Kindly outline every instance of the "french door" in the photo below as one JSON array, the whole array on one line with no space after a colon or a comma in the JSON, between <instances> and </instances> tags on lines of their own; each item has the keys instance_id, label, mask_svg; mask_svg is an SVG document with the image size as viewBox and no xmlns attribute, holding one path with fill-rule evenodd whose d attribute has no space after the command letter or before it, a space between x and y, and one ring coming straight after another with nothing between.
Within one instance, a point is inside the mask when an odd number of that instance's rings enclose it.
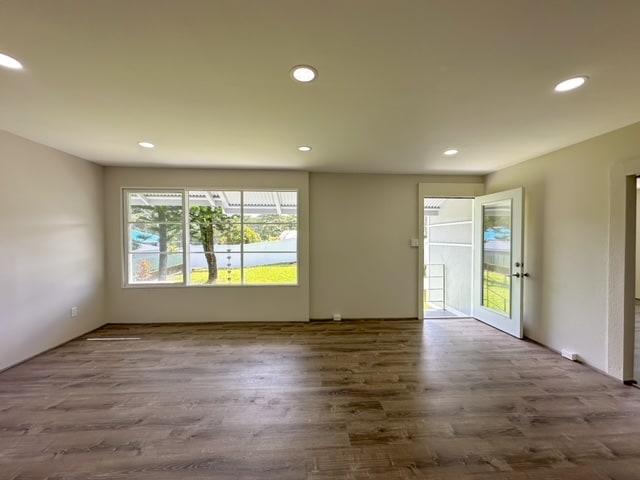
<instances>
[{"instance_id":1,"label":"french door","mask_svg":"<svg viewBox=\"0 0 640 480\"><path fill-rule=\"evenodd\" d=\"M473 317L518 338L523 338L522 300L524 279L528 276L524 268L523 253L523 190L520 188L475 198L474 213L474 270L473 293Z\"/></svg>"}]
</instances>

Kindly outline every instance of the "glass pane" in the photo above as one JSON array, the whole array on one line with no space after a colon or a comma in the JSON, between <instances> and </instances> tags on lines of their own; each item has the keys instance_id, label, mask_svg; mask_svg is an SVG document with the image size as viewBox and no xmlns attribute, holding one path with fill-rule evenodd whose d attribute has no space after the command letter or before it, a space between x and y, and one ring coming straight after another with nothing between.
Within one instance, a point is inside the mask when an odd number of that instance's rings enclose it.
<instances>
[{"instance_id":1,"label":"glass pane","mask_svg":"<svg viewBox=\"0 0 640 480\"><path fill-rule=\"evenodd\" d=\"M228 216L239 215L241 212L241 191L204 190L202 191L193 191L189 191L189 207L209 207L213 209L219 208L223 214Z\"/></svg>"},{"instance_id":2,"label":"glass pane","mask_svg":"<svg viewBox=\"0 0 640 480\"><path fill-rule=\"evenodd\" d=\"M284 223L295 224L297 215L297 192L277 191L248 191L244 193L244 221L247 223Z\"/></svg>"},{"instance_id":3,"label":"glass pane","mask_svg":"<svg viewBox=\"0 0 640 480\"><path fill-rule=\"evenodd\" d=\"M190 285L202 285L206 284L217 285L241 284L240 263L240 253L214 253L209 252L205 253L201 251L195 254L192 249L190 256Z\"/></svg>"},{"instance_id":4,"label":"glass pane","mask_svg":"<svg viewBox=\"0 0 640 480\"><path fill-rule=\"evenodd\" d=\"M190 241L192 248L201 251L227 251L226 245L231 245L231 251L238 251L241 239L239 192L203 191L189 191L189 209ZM238 202L234 206L229 204L229 199L234 199ZM239 245L237 250L232 245ZM232 193L237 194L237 200L235 197Z\"/></svg>"},{"instance_id":5,"label":"glass pane","mask_svg":"<svg viewBox=\"0 0 640 480\"><path fill-rule=\"evenodd\" d=\"M251 219L254 223L248 222L245 225L245 243L272 242L297 238L297 222L295 217L288 216L286 219L282 218L282 223L256 223L257 219Z\"/></svg>"},{"instance_id":6,"label":"glass pane","mask_svg":"<svg viewBox=\"0 0 640 480\"><path fill-rule=\"evenodd\" d=\"M127 219L131 222L148 222L152 223L171 222L181 223L183 211L182 207L183 195L181 192L127 192L129 210Z\"/></svg>"},{"instance_id":7,"label":"glass pane","mask_svg":"<svg viewBox=\"0 0 640 480\"><path fill-rule=\"evenodd\" d=\"M297 255L294 251L287 253L244 253L244 284L297 284Z\"/></svg>"},{"instance_id":8,"label":"glass pane","mask_svg":"<svg viewBox=\"0 0 640 480\"><path fill-rule=\"evenodd\" d=\"M159 283L178 283L182 282L183 270L183 253L163 253L157 252L153 252L133 253L129 255L129 283L134 284Z\"/></svg>"},{"instance_id":9,"label":"glass pane","mask_svg":"<svg viewBox=\"0 0 640 480\"><path fill-rule=\"evenodd\" d=\"M250 224L245 224L244 229L244 237L245 239L244 252L297 252L297 230L294 229L290 230L286 226L280 225ZM265 239L261 238L258 232L263 232Z\"/></svg>"},{"instance_id":10,"label":"glass pane","mask_svg":"<svg viewBox=\"0 0 640 480\"><path fill-rule=\"evenodd\" d=\"M483 246L482 289L483 293L482 305L510 317L511 310L511 199L491 204L484 205L482 218L483 226Z\"/></svg>"},{"instance_id":11,"label":"glass pane","mask_svg":"<svg viewBox=\"0 0 640 480\"><path fill-rule=\"evenodd\" d=\"M214 248L214 252L222 254L233 253L240 253L241 249L241 245L237 244L225 244L219 245L221 244L216 244Z\"/></svg>"},{"instance_id":12,"label":"glass pane","mask_svg":"<svg viewBox=\"0 0 640 480\"><path fill-rule=\"evenodd\" d=\"M216 253L213 255L206 255L211 259L215 258L215 262L211 267L211 272L206 269L198 270L191 268L191 284L195 285L208 283L214 285L240 285L242 282L240 270L240 253Z\"/></svg>"},{"instance_id":13,"label":"glass pane","mask_svg":"<svg viewBox=\"0 0 640 480\"><path fill-rule=\"evenodd\" d=\"M193 222L189 224L191 250L200 251L220 251L224 252L231 251L240 251L241 235L241 227L239 223L240 218L232 219L232 223L225 226L221 225L220 228L211 222L207 220L200 222ZM247 233L245 233L245 240L247 237Z\"/></svg>"},{"instance_id":14,"label":"glass pane","mask_svg":"<svg viewBox=\"0 0 640 480\"><path fill-rule=\"evenodd\" d=\"M183 228L182 224L163 224L141 223L129 224L129 252L137 252L141 251L150 252L167 252L176 253L182 251L183 239Z\"/></svg>"}]
</instances>

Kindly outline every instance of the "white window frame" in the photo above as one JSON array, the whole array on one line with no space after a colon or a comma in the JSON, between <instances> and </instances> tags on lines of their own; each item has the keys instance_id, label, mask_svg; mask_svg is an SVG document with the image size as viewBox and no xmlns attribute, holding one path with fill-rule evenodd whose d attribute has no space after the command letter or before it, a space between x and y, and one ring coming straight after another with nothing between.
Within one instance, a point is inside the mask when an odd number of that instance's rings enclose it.
<instances>
[{"instance_id":1,"label":"white window frame","mask_svg":"<svg viewBox=\"0 0 640 480\"><path fill-rule=\"evenodd\" d=\"M272 253L295 253L296 277L296 283L245 283L245 254L250 252L245 252L244 229L246 224L244 211L245 207L244 195L248 192L290 192L296 194L296 232L299 233L299 190L291 188L220 188L210 187L168 188L122 187L122 194L122 288L131 288L208 287L294 287L299 285L299 260L300 238L296 235L296 251L276 251ZM240 283L236 284L190 284L190 259L191 249L189 207L189 194L194 191L219 192L223 191L240 193L240 238L242 239L239 252L240 258ZM133 282L130 269L130 228L130 224L139 222L129 222L130 204L130 195L141 193L178 193L182 195L182 220L183 232L182 239L183 273L181 282Z\"/></svg>"}]
</instances>

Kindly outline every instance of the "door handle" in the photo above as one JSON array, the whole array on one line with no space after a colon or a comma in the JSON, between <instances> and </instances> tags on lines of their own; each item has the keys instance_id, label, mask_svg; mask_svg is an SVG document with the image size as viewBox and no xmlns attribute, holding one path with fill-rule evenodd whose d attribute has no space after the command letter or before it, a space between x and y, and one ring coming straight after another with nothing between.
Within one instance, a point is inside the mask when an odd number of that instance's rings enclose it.
<instances>
[{"instance_id":1,"label":"door handle","mask_svg":"<svg viewBox=\"0 0 640 480\"><path fill-rule=\"evenodd\" d=\"M520 278L521 276L521 274L517 272L510 275L513 277Z\"/></svg>"}]
</instances>

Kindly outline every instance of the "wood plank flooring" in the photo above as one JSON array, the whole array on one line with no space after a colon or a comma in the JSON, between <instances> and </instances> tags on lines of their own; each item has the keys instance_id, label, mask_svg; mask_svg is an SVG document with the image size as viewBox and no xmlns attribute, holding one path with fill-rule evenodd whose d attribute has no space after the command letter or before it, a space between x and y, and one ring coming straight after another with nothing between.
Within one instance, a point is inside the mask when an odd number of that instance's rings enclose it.
<instances>
[{"instance_id":1,"label":"wood plank flooring","mask_svg":"<svg viewBox=\"0 0 640 480\"><path fill-rule=\"evenodd\" d=\"M366 479L567 480L640 479L640 392L529 342L517 340L471 319L419 320L386 321L378 320L300 324L194 324L106 326L89 337L140 337L137 341L95 342L80 338L0 374L0 479L134 479L155 480L178 479Z\"/></svg>"}]
</instances>

